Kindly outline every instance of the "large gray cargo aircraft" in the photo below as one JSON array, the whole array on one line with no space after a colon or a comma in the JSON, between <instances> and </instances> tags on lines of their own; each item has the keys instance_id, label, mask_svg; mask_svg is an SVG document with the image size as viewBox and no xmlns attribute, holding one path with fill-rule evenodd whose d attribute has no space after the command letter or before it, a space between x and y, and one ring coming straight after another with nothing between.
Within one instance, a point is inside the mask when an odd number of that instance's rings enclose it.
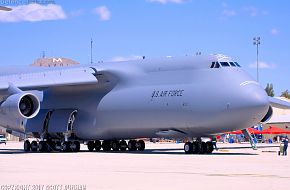
<instances>
[{"instance_id":1,"label":"large gray cargo aircraft","mask_svg":"<svg viewBox=\"0 0 290 190\"><path fill-rule=\"evenodd\" d=\"M120 150L141 151L145 149L144 141L135 139L164 137L189 139L184 148L185 153L210 153L214 150L211 141L203 142L202 137L210 137L218 133L247 128L267 120L271 117L272 111L270 100L262 87L245 72L237 62L225 56L219 55L213 55L199 56L171 57L160 59L144 59L140 60L68 67L43 68L27 67L2 68L0 79L0 125L6 128L9 133L22 133L40 140L35 141L24 140L24 151L79 151L81 143L86 143L90 151L101 151ZM285 103L275 102L280 105Z\"/></svg>"}]
</instances>

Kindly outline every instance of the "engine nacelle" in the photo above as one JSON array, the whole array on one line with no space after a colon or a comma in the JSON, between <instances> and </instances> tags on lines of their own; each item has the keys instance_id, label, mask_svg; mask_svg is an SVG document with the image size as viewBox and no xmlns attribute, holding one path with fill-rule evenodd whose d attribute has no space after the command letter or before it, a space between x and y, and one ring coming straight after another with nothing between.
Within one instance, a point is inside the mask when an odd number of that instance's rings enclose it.
<instances>
[{"instance_id":1,"label":"engine nacelle","mask_svg":"<svg viewBox=\"0 0 290 190\"><path fill-rule=\"evenodd\" d=\"M40 102L37 96L31 93L22 92L24 93L19 93L11 95L1 104L0 109L0 114L7 114L7 115L21 119L29 119L35 117L38 113L40 109Z\"/></svg>"}]
</instances>

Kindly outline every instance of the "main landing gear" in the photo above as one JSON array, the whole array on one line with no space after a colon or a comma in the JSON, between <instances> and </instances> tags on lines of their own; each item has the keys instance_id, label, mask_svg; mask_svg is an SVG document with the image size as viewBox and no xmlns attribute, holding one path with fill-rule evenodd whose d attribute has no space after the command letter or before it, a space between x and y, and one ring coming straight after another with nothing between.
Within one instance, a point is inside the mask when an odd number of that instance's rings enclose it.
<instances>
[{"instance_id":1,"label":"main landing gear","mask_svg":"<svg viewBox=\"0 0 290 190\"><path fill-rule=\"evenodd\" d=\"M213 143L209 141L210 142L193 141L195 142L186 142L184 146L184 150L186 154L210 154L212 153L214 149L213 147Z\"/></svg>"},{"instance_id":2,"label":"main landing gear","mask_svg":"<svg viewBox=\"0 0 290 190\"><path fill-rule=\"evenodd\" d=\"M28 152L30 151L35 152L39 151L40 152L49 152L54 151L71 152L78 152L80 149L80 142L75 140L76 141L38 141L40 142L34 141L30 142L29 140L25 140L24 143L24 151Z\"/></svg>"},{"instance_id":3,"label":"main landing gear","mask_svg":"<svg viewBox=\"0 0 290 190\"><path fill-rule=\"evenodd\" d=\"M45 141L40 141L38 142L34 140L35 141L30 142L29 140L25 140L24 143L24 151L27 152L31 152L29 151L36 152L49 152L53 151L64 152L79 152L80 150L80 142L76 140L66 141L58 141L60 140L52 141L51 140ZM119 141L117 140L105 140L101 142L100 140L95 140L97 141L88 141L87 144L88 150L92 152L93 151L101 151L101 149L104 151L127 151L125 150L134 151L144 151L145 149L145 142L142 140L129 140L128 143L124 140Z\"/></svg>"},{"instance_id":4,"label":"main landing gear","mask_svg":"<svg viewBox=\"0 0 290 190\"><path fill-rule=\"evenodd\" d=\"M101 149L104 151L126 151L127 149L130 151L144 151L145 149L145 142L142 140L129 140L128 143L124 140L119 141L117 140L104 140L101 144L101 141L97 140L95 141L89 141L87 144L88 150L91 151L100 151Z\"/></svg>"}]
</instances>

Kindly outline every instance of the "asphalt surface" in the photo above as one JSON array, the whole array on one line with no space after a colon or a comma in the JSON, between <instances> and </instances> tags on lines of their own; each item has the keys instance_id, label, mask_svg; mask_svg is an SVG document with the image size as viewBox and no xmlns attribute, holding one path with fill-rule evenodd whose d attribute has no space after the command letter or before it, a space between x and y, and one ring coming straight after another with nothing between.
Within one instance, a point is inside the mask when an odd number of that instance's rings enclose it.
<instances>
[{"instance_id":1,"label":"asphalt surface","mask_svg":"<svg viewBox=\"0 0 290 190\"><path fill-rule=\"evenodd\" d=\"M147 143L145 152L88 152L83 145L81 152L75 153L27 153L22 151L22 143L14 142L8 142L7 145L0 144L0 190L16 189L19 190L58 190L87 189L91 190L122 189L130 190L149 189L223 189L264 189L268 190L280 188L286 190L290 189L290 156L278 156L278 145L267 145L261 144L259 150L253 150L249 148L249 144L218 144L219 150L210 155L185 155L183 151L183 144L169 144L171 143L157 144Z\"/></svg>"}]
</instances>

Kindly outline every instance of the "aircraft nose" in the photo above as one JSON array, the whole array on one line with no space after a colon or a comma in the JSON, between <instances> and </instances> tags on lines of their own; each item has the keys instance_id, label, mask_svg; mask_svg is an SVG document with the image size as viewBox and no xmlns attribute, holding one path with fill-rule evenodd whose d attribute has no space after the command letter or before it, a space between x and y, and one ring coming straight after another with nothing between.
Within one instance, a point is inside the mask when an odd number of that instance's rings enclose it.
<instances>
[{"instance_id":1,"label":"aircraft nose","mask_svg":"<svg viewBox=\"0 0 290 190\"><path fill-rule=\"evenodd\" d=\"M270 105L269 102L268 97L265 91L259 84L255 83L250 83L248 84L241 85L241 86L243 93L242 92L243 96L241 103L243 104L242 107L246 108L251 116L252 114L253 119L257 120L259 123L266 114L268 110Z\"/></svg>"}]
</instances>

